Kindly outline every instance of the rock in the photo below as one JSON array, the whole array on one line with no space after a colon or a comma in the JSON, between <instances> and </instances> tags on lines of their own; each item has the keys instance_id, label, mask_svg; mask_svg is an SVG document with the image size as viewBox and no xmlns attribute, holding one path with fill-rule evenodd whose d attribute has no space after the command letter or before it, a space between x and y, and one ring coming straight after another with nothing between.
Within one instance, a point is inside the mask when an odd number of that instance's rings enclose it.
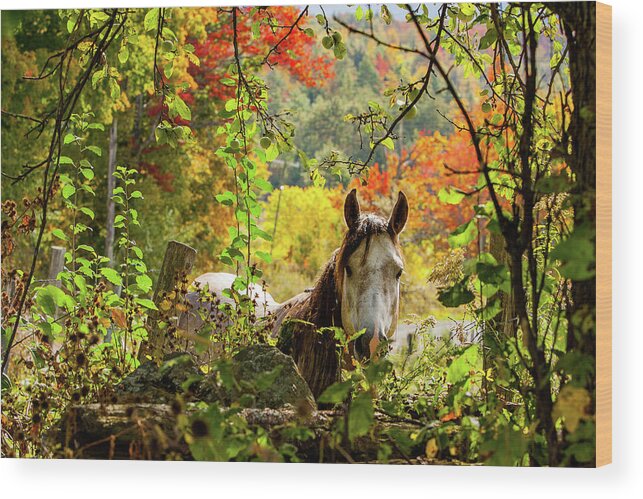
<instances>
[{"instance_id":1,"label":"rock","mask_svg":"<svg viewBox=\"0 0 643 499\"><path fill-rule=\"evenodd\" d=\"M203 375L196 366L190 355L183 353L176 353L166 356L159 366L152 361L145 362L116 386L115 390L118 403L133 402L172 403L178 394L183 396L187 401L217 402L227 406L238 403L244 407L278 409L284 407L296 408L305 417L318 409L309 387L299 373L293 359L276 348L266 345L253 345L242 350L228 362L221 362L218 368L208 375Z\"/></svg>"},{"instance_id":2,"label":"rock","mask_svg":"<svg viewBox=\"0 0 643 499\"><path fill-rule=\"evenodd\" d=\"M162 402L168 403L176 399L176 394L193 393L201 380L203 376L198 369L189 355L185 353L175 353L166 356L159 366L154 361L147 361L143 363L118 384L115 389L118 400L122 402L126 401L149 402L157 403Z\"/></svg>"},{"instance_id":3,"label":"rock","mask_svg":"<svg viewBox=\"0 0 643 499\"><path fill-rule=\"evenodd\" d=\"M299 413L306 416L316 411L317 407L311 391L307 384L300 374L292 358L274 347L260 344L248 347L239 352L232 360L230 371L233 379L232 388L222 388L211 378L204 381L199 392L199 398L207 402L220 401L229 404L234 401L239 401L246 407L279 409L285 406L290 406L297 409Z\"/></svg>"}]
</instances>

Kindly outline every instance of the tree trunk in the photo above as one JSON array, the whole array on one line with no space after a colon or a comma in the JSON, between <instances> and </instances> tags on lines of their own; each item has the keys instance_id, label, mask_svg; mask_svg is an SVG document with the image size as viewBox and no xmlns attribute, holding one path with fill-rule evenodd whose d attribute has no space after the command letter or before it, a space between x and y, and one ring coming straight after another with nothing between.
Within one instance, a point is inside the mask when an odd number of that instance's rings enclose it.
<instances>
[{"instance_id":1,"label":"tree trunk","mask_svg":"<svg viewBox=\"0 0 643 499\"><path fill-rule=\"evenodd\" d=\"M567 162L575 176L576 183L572 195L572 201L574 216L574 230L581 228L589 229L592 236L590 242L593 248L593 257L592 268L596 269L596 146L596 5L593 1L553 4L552 10L561 17L569 48L570 77L573 105L573 110L568 129L572 152L567 158ZM596 361L596 274L590 278L581 280L572 280L571 303L567 312L568 324L567 350L581 353ZM590 416L596 414L596 378L589 375L583 383L590 397L590 403L585 410ZM560 450L563 454L570 443L565 437Z\"/></svg>"},{"instance_id":2,"label":"tree trunk","mask_svg":"<svg viewBox=\"0 0 643 499\"><path fill-rule=\"evenodd\" d=\"M567 161L576 178L576 185L573 193L574 227L591 227L595 233L596 209L596 5L592 2L571 2L555 5L554 9L562 18L569 46L570 80L574 107L568 130L572 146L572 152ZM568 350L576 349L595 358L596 280L595 276L589 279L572 281L572 301L568 338ZM595 251L595 237L591 242Z\"/></svg>"}]
</instances>

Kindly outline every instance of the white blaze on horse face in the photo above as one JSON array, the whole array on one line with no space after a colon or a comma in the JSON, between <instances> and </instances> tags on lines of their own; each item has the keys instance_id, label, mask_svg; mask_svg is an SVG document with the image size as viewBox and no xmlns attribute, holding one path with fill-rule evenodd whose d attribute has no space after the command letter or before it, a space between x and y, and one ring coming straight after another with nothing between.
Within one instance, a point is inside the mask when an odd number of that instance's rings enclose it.
<instances>
[{"instance_id":1,"label":"white blaze on horse face","mask_svg":"<svg viewBox=\"0 0 643 499\"><path fill-rule=\"evenodd\" d=\"M374 356L380 341L384 338L391 340L396 330L399 305L399 280L403 267L403 262L398 250L389 235L385 233L372 236L366 256L366 241L363 241L357 249L349 258L345 269L342 290L342 323L349 336L362 329L367 329L361 341L368 344L368 356Z\"/></svg>"}]
</instances>

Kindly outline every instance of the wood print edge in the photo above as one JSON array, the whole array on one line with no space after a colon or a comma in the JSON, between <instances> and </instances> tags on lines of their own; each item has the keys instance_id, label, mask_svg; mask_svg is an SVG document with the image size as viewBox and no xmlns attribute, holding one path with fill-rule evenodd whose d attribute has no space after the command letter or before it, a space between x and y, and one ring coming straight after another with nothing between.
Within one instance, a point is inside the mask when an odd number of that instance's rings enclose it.
<instances>
[{"instance_id":1,"label":"wood print edge","mask_svg":"<svg viewBox=\"0 0 643 499\"><path fill-rule=\"evenodd\" d=\"M596 138L597 175L596 246L596 277L597 281L596 294L596 459L597 467L612 463L612 246L612 114L612 6L596 2Z\"/></svg>"}]
</instances>

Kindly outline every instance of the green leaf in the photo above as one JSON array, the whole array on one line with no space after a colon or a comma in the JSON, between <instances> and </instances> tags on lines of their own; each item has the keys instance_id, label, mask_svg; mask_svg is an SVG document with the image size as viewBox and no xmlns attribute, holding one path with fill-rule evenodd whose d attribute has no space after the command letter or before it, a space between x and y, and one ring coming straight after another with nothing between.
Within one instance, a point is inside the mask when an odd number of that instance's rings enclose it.
<instances>
[{"instance_id":1,"label":"green leaf","mask_svg":"<svg viewBox=\"0 0 643 499\"><path fill-rule=\"evenodd\" d=\"M582 387L586 385L586 383L594 379L595 369L595 364L594 360L591 356L575 351L571 351L564 354L556 364L556 371L560 370L564 372L564 374L571 377L571 382L573 385Z\"/></svg>"},{"instance_id":2,"label":"green leaf","mask_svg":"<svg viewBox=\"0 0 643 499\"><path fill-rule=\"evenodd\" d=\"M62 194L63 198L68 199L75 194L76 190L76 188L71 184L65 184L62 188Z\"/></svg>"},{"instance_id":3,"label":"green leaf","mask_svg":"<svg viewBox=\"0 0 643 499\"><path fill-rule=\"evenodd\" d=\"M147 293L147 292L151 290L152 284L152 279L146 275L144 274L136 276L136 282L139 287L142 291Z\"/></svg>"},{"instance_id":4,"label":"green leaf","mask_svg":"<svg viewBox=\"0 0 643 499\"><path fill-rule=\"evenodd\" d=\"M146 14L144 18L144 27L145 31L150 31L158 29L159 15L160 9L154 8L149 10Z\"/></svg>"},{"instance_id":5,"label":"green leaf","mask_svg":"<svg viewBox=\"0 0 643 499\"><path fill-rule=\"evenodd\" d=\"M122 279L120 274L116 270L106 267L100 268L100 274L102 274L108 281L116 286L122 286Z\"/></svg>"},{"instance_id":6,"label":"green leaf","mask_svg":"<svg viewBox=\"0 0 643 499\"><path fill-rule=\"evenodd\" d=\"M447 307L455 308L469 303L474 300L474 294L469 290L467 285L468 277L466 277L460 282L448 289L438 291L438 300Z\"/></svg>"},{"instance_id":7,"label":"green leaf","mask_svg":"<svg viewBox=\"0 0 643 499\"><path fill-rule=\"evenodd\" d=\"M68 239L67 237L61 229L55 229L52 231L52 235L57 238L65 241Z\"/></svg>"},{"instance_id":8,"label":"green leaf","mask_svg":"<svg viewBox=\"0 0 643 499\"><path fill-rule=\"evenodd\" d=\"M77 273L74 276L73 280L75 284L78 288L82 297L85 295L87 291L86 280L81 274Z\"/></svg>"},{"instance_id":9,"label":"green leaf","mask_svg":"<svg viewBox=\"0 0 643 499\"><path fill-rule=\"evenodd\" d=\"M174 70L174 65L173 61L168 61L165 65L163 69L163 72L166 78L169 79L172 77Z\"/></svg>"},{"instance_id":10,"label":"green leaf","mask_svg":"<svg viewBox=\"0 0 643 499\"><path fill-rule=\"evenodd\" d=\"M487 31L483 37L481 38L479 46L479 50L484 50L490 47L494 43L496 42L497 38L497 32L494 27L490 27Z\"/></svg>"},{"instance_id":11,"label":"green leaf","mask_svg":"<svg viewBox=\"0 0 643 499\"><path fill-rule=\"evenodd\" d=\"M80 171L83 176L88 180L92 180L93 179L95 175L92 169L88 168L81 168Z\"/></svg>"},{"instance_id":12,"label":"green leaf","mask_svg":"<svg viewBox=\"0 0 643 499\"><path fill-rule=\"evenodd\" d=\"M149 299L137 298L136 297L135 302L138 304L146 308L153 310L158 310L157 306L155 305L153 301Z\"/></svg>"},{"instance_id":13,"label":"green leaf","mask_svg":"<svg viewBox=\"0 0 643 499\"><path fill-rule=\"evenodd\" d=\"M272 143L265 152L267 162L270 162L277 158L279 154L279 150L276 144Z\"/></svg>"},{"instance_id":14,"label":"green leaf","mask_svg":"<svg viewBox=\"0 0 643 499\"><path fill-rule=\"evenodd\" d=\"M115 78L111 78L108 80L108 84L110 92L110 97L114 100L118 99L120 97L121 91L120 86Z\"/></svg>"},{"instance_id":15,"label":"green leaf","mask_svg":"<svg viewBox=\"0 0 643 499\"><path fill-rule=\"evenodd\" d=\"M335 56L338 60L343 60L347 53L347 50L346 45L342 42L335 43L333 47L333 51Z\"/></svg>"},{"instance_id":16,"label":"green leaf","mask_svg":"<svg viewBox=\"0 0 643 499\"><path fill-rule=\"evenodd\" d=\"M134 254L135 254L137 258L142 259L143 259L143 254L142 250L138 247L137 246L133 246L131 249Z\"/></svg>"},{"instance_id":17,"label":"green leaf","mask_svg":"<svg viewBox=\"0 0 643 499\"><path fill-rule=\"evenodd\" d=\"M348 421L348 430L349 438L352 440L360 436L367 434L374 418L374 413L372 400L370 394L364 392L360 392L352 399L350 407Z\"/></svg>"},{"instance_id":18,"label":"green leaf","mask_svg":"<svg viewBox=\"0 0 643 499\"><path fill-rule=\"evenodd\" d=\"M272 257L269 253L261 251L256 251L255 254L257 257L263 261L268 264L272 262Z\"/></svg>"},{"instance_id":19,"label":"green leaf","mask_svg":"<svg viewBox=\"0 0 643 499\"><path fill-rule=\"evenodd\" d=\"M448 204L459 204L465 196L465 194L456 190L451 187L447 187L441 189L438 193L438 199L442 202Z\"/></svg>"},{"instance_id":20,"label":"green leaf","mask_svg":"<svg viewBox=\"0 0 643 499\"><path fill-rule=\"evenodd\" d=\"M321 403L333 404L337 404L345 401L349 394L353 385L352 380L347 381L334 383L324 390L324 392L319 396L318 401Z\"/></svg>"},{"instance_id":21,"label":"green leaf","mask_svg":"<svg viewBox=\"0 0 643 499\"><path fill-rule=\"evenodd\" d=\"M383 20L385 24L390 25L392 21L392 16L387 6L386 5L382 5L380 15Z\"/></svg>"},{"instance_id":22,"label":"green leaf","mask_svg":"<svg viewBox=\"0 0 643 499\"><path fill-rule=\"evenodd\" d=\"M47 285L47 286L37 291L35 301L43 310L47 315L54 316L57 307L63 308L67 311L70 311L74 308L75 302L73 298L65 293L62 289L54 285Z\"/></svg>"},{"instance_id":23,"label":"green leaf","mask_svg":"<svg viewBox=\"0 0 643 499\"><path fill-rule=\"evenodd\" d=\"M103 69L99 69L94 72L91 79L92 88L96 88L99 81L105 77L105 72Z\"/></svg>"},{"instance_id":24,"label":"green leaf","mask_svg":"<svg viewBox=\"0 0 643 499\"><path fill-rule=\"evenodd\" d=\"M477 228L474 220L470 220L456 228L447 238L450 246L454 248L459 247L466 246L473 241L476 236Z\"/></svg>"},{"instance_id":25,"label":"green leaf","mask_svg":"<svg viewBox=\"0 0 643 499\"><path fill-rule=\"evenodd\" d=\"M220 203L224 205L229 206L233 205L236 200L235 194L230 191L223 192L225 193L215 195L215 199Z\"/></svg>"},{"instance_id":26,"label":"green leaf","mask_svg":"<svg viewBox=\"0 0 643 499\"><path fill-rule=\"evenodd\" d=\"M476 9L474 4L472 3L461 3L457 5L459 6L459 8L460 18L466 21L470 20L470 19L475 13Z\"/></svg>"},{"instance_id":27,"label":"green leaf","mask_svg":"<svg viewBox=\"0 0 643 499\"><path fill-rule=\"evenodd\" d=\"M181 118L187 121L191 120L191 111L189 107L185 103L178 94L174 96L172 108L176 111Z\"/></svg>"},{"instance_id":28,"label":"green leaf","mask_svg":"<svg viewBox=\"0 0 643 499\"><path fill-rule=\"evenodd\" d=\"M485 465L500 466L515 466L519 464L527 449L527 439L521 432L512 428L508 425L504 425L499 429L498 433L482 443L480 451L489 456L485 461Z\"/></svg>"},{"instance_id":29,"label":"green leaf","mask_svg":"<svg viewBox=\"0 0 643 499\"><path fill-rule=\"evenodd\" d=\"M476 265L476 272L481 282L495 286L500 286L509 280L509 273L507 267L503 264L496 264L484 262L478 262Z\"/></svg>"},{"instance_id":30,"label":"green leaf","mask_svg":"<svg viewBox=\"0 0 643 499\"><path fill-rule=\"evenodd\" d=\"M65 135L63 142L64 144L68 144L72 142L77 138L74 134L70 133L69 133Z\"/></svg>"},{"instance_id":31,"label":"green leaf","mask_svg":"<svg viewBox=\"0 0 643 499\"><path fill-rule=\"evenodd\" d=\"M128 44L123 44L120 49L118 55L119 62L122 64L126 63L129 57L129 49L127 45Z\"/></svg>"},{"instance_id":32,"label":"green leaf","mask_svg":"<svg viewBox=\"0 0 643 499\"><path fill-rule=\"evenodd\" d=\"M1 379L1 389L2 391L9 390L11 389L12 385L11 381L9 377L6 373L2 372Z\"/></svg>"},{"instance_id":33,"label":"green leaf","mask_svg":"<svg viewBox=\"0 0 643 499\"><path fill-rule=\"evenodd\" d=\"M375 385L379 383L392 371L393 367L392 363L388 359L383 359L379 361L371 361L366 368L364 372L366 379L370 385Z\"/></svg>"},{"instance_id":34,"label":"green leaf","mask_svg":"<svg viewBox=\"0 0 643 499\"><path fill-rule=\"evenodd\" d=\"M95 214L94 213L90 208L85 207L81 207L80 209L80 213L81 212L89 217L93 220L95 218Z\"/></svg>"},{"instance_id":35,"label":"green leaf","mask_svg":"<svg viewBox=\"0 0 643 499\"><path fill-rule=\"evenodd\" d=\"M255 180L255 185L260 189L266 192L270 192L274 189L271 183L263 178L257 177Z\"/></svg>"},{"instance_id":36,"label":"green leaf","mask_svg":"<svg viewBox=\"0 0 643 499\"><path fill-rule=\"evenodd\" d=\"M102 11L98 10L99 11L92 11L90 17L91 21L100 22L104 22L110 19L110 16L106 13Z\"/></svg>"},{"instance_id":37,"label":"green leaf","mask_svg":"<svg viewBox=\"0 0 643 499\"><path fill-rule=\"evenodd\" d=\"M390 137L388 137L382 141L381 144L382 145L392 151L393 149L394 151L394 144L395 146L393 139Z\"/></svg>"},{"instance_id":38,"label":"green leaf","mask_svg":"<svg viewBox=\"0 0 643 499\"><path fill-rule=\"evenodd\" d=\"M102 156L102 151L100 147L91 145L90 146L86 146L85 149L90 151L99 157Z\"/></svg>"},{"instance_id":39,"label":"green leaf","mask_svg":"<svg viewBox=\"0 0 643 499\"><path fill-rule=\"evenodd\" d=\"M447 369L447 373L446 382L454 384L469 379L471 371L482 371L482 359L477 345L472 345L465 350L460 356L453 360Z\"/></svg>"},{"instance_id":40,"label":"green leaf","mask_svg":"<svg viewBox=\"0 0 643 499\"><path fill-rule=\"evenodd\" d=\"M62 165L66 164L70 164L73 165L74 163L72 159L66 156L60 156L58 159L58 164Z\"/></svg>"},{"instance_id":41,"label":"green leaf","mask_svg":"<svg viewBox=\"0 0 643 499\"><path fill-rule=\"evenodd\" d=\"M562 265L560 271L563 276L575 280L586 280L592 278L595 274L595 265L596 261L595 250L595 232L593 228L587 225L576 227L568 238L560 242L550 253L550 257L561 261Z\"/></svg>"}]
</instances>

